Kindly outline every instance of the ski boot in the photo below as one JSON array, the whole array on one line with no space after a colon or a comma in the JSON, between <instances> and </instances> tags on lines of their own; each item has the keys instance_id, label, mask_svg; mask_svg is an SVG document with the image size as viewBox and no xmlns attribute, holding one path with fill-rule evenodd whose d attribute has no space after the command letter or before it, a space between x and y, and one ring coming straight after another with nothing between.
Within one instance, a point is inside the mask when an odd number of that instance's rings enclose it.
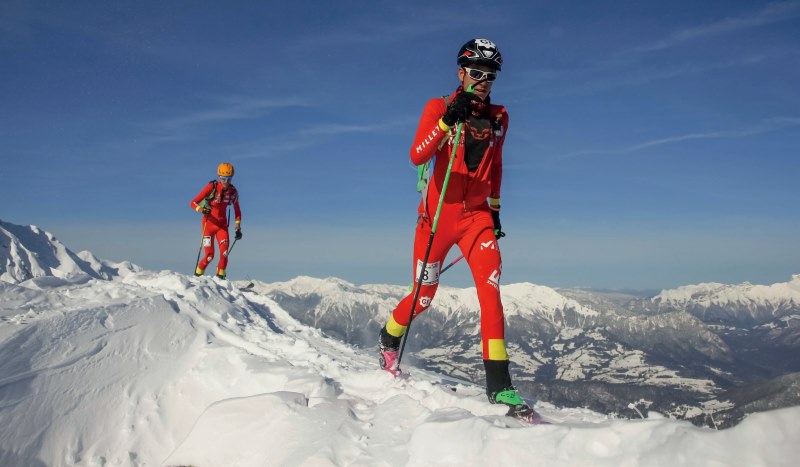
<instances>
[{"instance_id":1,"label":"ski boot","mask_svg":"<svg viewBox=\"0 0 800 467\"><path fill-rule=\"evenodd\" d=\"M400 372L398 359L400 338L392 336L386 332L385 328L382 328L379 340L379 362L381 369L385 370L396 377Z\"/></svg>"},{"instance_id":2,"label":"ski boot","mask_svg":"<svg viewBox=\"0 0 800 467\"><path fill-rule=\"evenodd\" d=\"M514 387L511 386L506 389L489 394L489 401L493 404L502 404L509 407L508 411L506 415L531 424L537 424L548 423L541 419L540 415L534 411L531 407L527 405L519 395Z\"/></svg>"}]
</instances>

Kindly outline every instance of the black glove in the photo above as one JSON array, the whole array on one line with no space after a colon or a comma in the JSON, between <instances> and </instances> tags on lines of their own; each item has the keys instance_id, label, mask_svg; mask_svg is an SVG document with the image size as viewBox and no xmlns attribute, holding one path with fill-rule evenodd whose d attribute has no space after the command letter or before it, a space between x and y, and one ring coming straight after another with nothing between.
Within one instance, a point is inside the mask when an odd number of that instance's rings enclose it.
<instances>
[{"instance_id":1,"label":"black glove","mask_svg":"<svg viewBox=\"0 0 800 467\"><path fill-rule=\"evenodd\" d=\"M472 104L472 100L480 100L478 97L471 93L463 91L454 97L448 106L442 120L445 124L451 127L459 121L463 122L467 120Z\"/></svg>"},{"instance_id":2,"label":"black glove","mask_svg":"<svg viewBox=\"0 0 800 467\"><path fill-rule=\"evenodd\" d=\"M204 206L201 208L201 212L205 215L206 214L210 214L212 209L211 208L210 206Z\"/></svg>"},{"instance_id":3,"label":"black glove","mask_svg":"<svg viewBox=\"0 0 800 467\"><path fill-rule=\"evenodd\" d=\"M494 225L494 233L497 239L505 236L505 233L501 229L501 224L499 216L499 210L491 210L491 214Z\"/></svg>"},{"instance_id":4,"label":"black glove","mask_svg":"<svg viewBox=\"0 0 800 467\"><path fill-rule=\"evenodd\" d=\"M240 229L237 229L235 232L235 240L238 240L242 238L242 233Z\"/></svg>"}]
</instances>

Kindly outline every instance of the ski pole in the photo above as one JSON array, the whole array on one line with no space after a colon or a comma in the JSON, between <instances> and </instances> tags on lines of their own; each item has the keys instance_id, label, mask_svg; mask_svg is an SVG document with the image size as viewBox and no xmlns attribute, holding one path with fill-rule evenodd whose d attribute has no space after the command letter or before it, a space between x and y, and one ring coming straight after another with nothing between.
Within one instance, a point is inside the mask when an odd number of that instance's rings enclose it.
<instances>
[{"instance_id":1,"label":"ski pole","mask_svg":"<svg viewBox=\"0 0 800 467\"><path fill-rule=\"evenodd\" d=\"M410 333L410 327L413 320L416 304L425 274L430 252L436 231L442 206L456 154L464 122L460 122L457 127L455 141L447 169L433 222L429 239L423 259L422 265L417 282L409 316L409 320L402 341L397 360L397 367L399 368L400 363L408 337Z\"/></svg>"},{"instance_id":2,"label":"ski pole","mask_svg":"<svg viewBox=\"0 0 800 467\"><path fill-rule=\"evenodd\" d=\"M205 215L204 215L202 220L202 224L203 228L202 227L201 242L198 252L194 270L193 272L195 275L197 271L197 267L199 263L201 253L203 249L203 240L205 236L205 232L206 222Z\"/></svg>"},{"instance_id":3,"label":"ski pole","mask_svg":"<svg viewBox=\"0 0 800 467\"><path fill-rule=\"evenodd\" d=\"M226 225L229 226L230 224L230 216L231 206L229 205L226 212ZM235 238L230 247L227 251L226 256L228 256L232 250L238 239ZM228 228L230 227L226 227L226 229Z\"/></svg>"},{"instance_id":4,"label":"ski pole","mask_svg":"<svg viewBox=\"0 0 800 467\"><path fill-rule=\"evenodd\" d=\"M440 271L440 276L447 270L450 268L462 259L464 258L464 255L462 254L442 269ZM409 284L408 289L409 293L413 290L414 282L413 282Z\"/></svg>"},{"instance_id":5,"label":"ski pole","mask_svg":"<svg viewBox=\"0 0 800 467\"><path fill-rule=\"evenodd\" d=\"M462 259L464 258L464 255L463 254L450 263L440 271L440 275L450 268Z\"/></svg>"}]
</instances>

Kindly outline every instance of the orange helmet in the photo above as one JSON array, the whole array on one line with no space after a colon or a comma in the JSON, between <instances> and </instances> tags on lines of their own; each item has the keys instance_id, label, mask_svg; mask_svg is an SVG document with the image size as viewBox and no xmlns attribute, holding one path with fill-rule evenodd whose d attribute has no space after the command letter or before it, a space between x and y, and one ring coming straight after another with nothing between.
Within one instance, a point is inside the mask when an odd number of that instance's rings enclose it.
<instances>
[{"instance_id":1,"label":"orange helmet","mask_svg":"<svg viewBox=\"0 0 800 467\"><path fill-rule=\"evenodd\" d=\"M218 175L220 176L231 177L234 175L234 169L233 165L227 162L223 162L225 163L221 163L218 167Z\"/></svg>"}]
</instances>

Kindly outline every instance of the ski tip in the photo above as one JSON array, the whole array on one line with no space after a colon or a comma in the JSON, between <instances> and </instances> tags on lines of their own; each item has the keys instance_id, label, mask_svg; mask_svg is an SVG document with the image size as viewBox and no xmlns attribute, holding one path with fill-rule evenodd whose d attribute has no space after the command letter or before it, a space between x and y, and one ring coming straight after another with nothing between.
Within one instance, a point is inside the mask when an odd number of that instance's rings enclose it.
<instances>
[{"instance_id":1,"label":"ski tip","mask_svg":"<svg viewBox=\"0 0 800 467\"><path fill-rule=\"evenodd\" d=\"M553 423L543 418L537 414L537 416L526 422L532 425L552 425Z\"/></svg>"},{"instance_id":2,"label":"ski tip","mask_svg":"<svg viewBox=\"0 0 800 467\"><path fill-rule=\"evenodd\" d=\"M527 425L552 425L552 422L548 421L537 414L529 416L517 416L509 415L512 417Z\"/></svg>"},{"instance_id":3,"label":"ski tip","mask_svg":"<svg viewBox=\"0 0 800 467\"><path fill-rule=\"evenodd\" d=\"M552 423L544 418L531 408L526 405L519 409L514 407L510 408L507 415L529 425L551 425Z\"/></svg>"}]
</instances>

